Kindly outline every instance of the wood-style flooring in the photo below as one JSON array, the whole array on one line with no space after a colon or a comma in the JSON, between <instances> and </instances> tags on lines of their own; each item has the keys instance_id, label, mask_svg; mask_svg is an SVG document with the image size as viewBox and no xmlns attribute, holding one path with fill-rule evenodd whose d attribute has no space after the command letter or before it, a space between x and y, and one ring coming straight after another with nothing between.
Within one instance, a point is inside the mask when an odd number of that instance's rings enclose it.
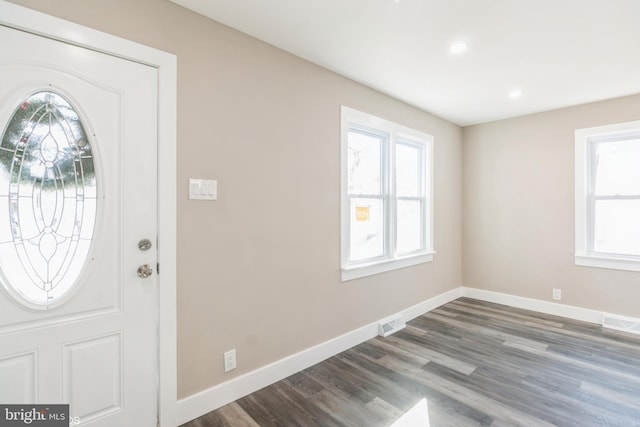
<instances>
[{"instance_id":1,"label":"wood-style flooring","mask_svg":"<svg viewBox=\"0 0 640 427\"><path fill-rule=\"evenodd\" d=\"M460 298L409 322L406 328L386 338L377 337L188 423L184 427L237 426L353 426L364 427L391 426L414 427L428 425L432 427L499 426L640 426L640 336L602 328L596 325L466 298ZM413 422L406 417L417 415Z\"/></svg>"}]
</instances>

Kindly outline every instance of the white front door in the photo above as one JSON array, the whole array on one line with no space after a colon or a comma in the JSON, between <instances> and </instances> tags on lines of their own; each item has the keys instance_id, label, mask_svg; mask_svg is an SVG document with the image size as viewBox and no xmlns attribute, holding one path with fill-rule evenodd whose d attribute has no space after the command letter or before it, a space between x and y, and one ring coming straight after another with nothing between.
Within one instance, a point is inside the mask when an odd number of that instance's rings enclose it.
<instances>
[{"instance_id":1,"label":"white front door","mask_svg":"<svg viewBox=\"0 0 640 427\"><path fill-rule=\"evenodd\" d=\"M0 214L0 404L70 404L71 425L140 427L156 425L157 411L158 363L157 212L157 72L155 68L0 25ZM150 265L150 277L139 278L138 267ZM138 242L148 238L152 247L141 251Z\"/></svg>"}]
</instances>

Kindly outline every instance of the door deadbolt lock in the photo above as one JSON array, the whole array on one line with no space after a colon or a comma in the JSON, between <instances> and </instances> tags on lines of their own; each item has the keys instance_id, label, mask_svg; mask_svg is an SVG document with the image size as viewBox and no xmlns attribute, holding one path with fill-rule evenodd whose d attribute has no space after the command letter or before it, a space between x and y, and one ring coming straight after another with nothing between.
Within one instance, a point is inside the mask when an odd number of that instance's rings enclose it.
<instances>
[{"instance_id":1,"label":"door deadbolt lock","mask_svg":"<svg viewBox=\"0 0 640 427\"><path fill-rule=\"evenodd\" d=\"M142 264L137 270L137 276L144 279L152 275L153 271L153 269L150 265L146 264Z\"/></svg>"},{"instance_id":2,"label":"door deadbolt lock","mask_svg":"<svg viewBox=\"0 0 640 427\"><path fill-rule=\"evenodd\" d=\"M152 244L150 240L148 239L143 239L138 242L138 247L140 251L145 251L149 250L152 246Z\"/></svg>"}]
</instances>

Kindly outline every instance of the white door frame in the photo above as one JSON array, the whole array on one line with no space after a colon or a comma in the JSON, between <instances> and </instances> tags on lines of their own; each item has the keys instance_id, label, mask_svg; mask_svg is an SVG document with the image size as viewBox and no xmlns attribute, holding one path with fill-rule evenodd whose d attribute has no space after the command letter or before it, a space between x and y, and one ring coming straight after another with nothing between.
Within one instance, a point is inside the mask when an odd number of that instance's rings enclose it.
<instances>
[{"instance_id":1,"label":"white door frame","mask_svg":"<svg viewBox=\"0 0 640 427\"><path fill-rule=\"evenodd\" d=\"M159 296L159 385L158 407L160 424L164 427L174 427L177 423L177 380L176 281L176 118L177 92L177 61L174 55L127 40L0 0L0 24L25 31L155 67L158 71L158 260L162 273L158 276Z\"/></svg>"}]
</instances>

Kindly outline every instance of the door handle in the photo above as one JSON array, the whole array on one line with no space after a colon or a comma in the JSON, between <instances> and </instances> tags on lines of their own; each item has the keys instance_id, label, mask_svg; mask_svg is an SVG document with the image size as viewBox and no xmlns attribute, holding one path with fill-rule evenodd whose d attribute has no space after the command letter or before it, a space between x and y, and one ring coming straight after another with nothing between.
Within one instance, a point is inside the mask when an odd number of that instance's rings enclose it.
<instances>
[{"instance_id":1,"label":"door handle","mask_svg":"<svg viewBox=\"0 0 640 427\"><path fill-rule=\"evenodd\" d=\"M147 278L152 275L153 271L153 269L150 265L146 264L144 264L139 267L138 266L137 273L138 277L143 278Z\"/></svg>"}]
</instances>

